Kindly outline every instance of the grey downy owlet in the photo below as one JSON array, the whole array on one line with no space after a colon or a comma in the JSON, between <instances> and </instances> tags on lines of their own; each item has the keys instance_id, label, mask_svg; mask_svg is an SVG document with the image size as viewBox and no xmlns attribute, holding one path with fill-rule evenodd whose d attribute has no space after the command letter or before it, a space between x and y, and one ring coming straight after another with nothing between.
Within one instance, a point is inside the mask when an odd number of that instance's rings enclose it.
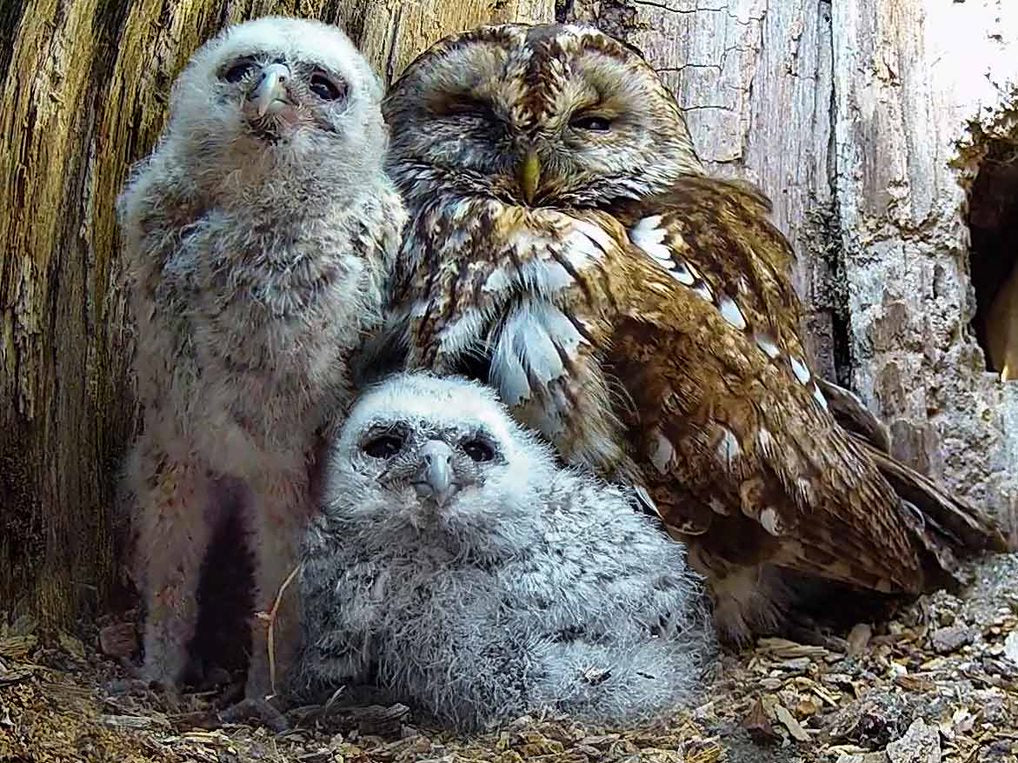
<instances>
[{"instance_id":1,"label":"grey downy owlet","mask_svg":"<svg viewBox=\"0 0 1018 763\"><path fill-rule=\"evenodd\" d=\"M301 590L305 604L304 645L298 685L310 698L326 697L340 687L370 687L387 699L406 702L428 716L466 730L546 709L592 722L625 723L654 718L691 698L713 644L702 612L699 581L686 567L683 546L668 538L652 519L636 510L629 494L586 473L558 467L549 449L513 422L491 391L463 379L409 375L394 377L366 393L355 406L324 462L324 508L309 528L302 555Z\"/></svg>"},{"instance_id":2,"label":"grey downy owlet","mask_svg":"<svg viewBox=\"0 0 1018 763\"><path fill-rule=\"evenodd\" d=\"M311 21L266 17L226 29L196 53L172 88L169 121L154 152L136 167L119 203L132 310L137 332L135 366L140 401L144 409L143 430L128 461L128 488L134 499L135 571L146 605L143 678L173 689L180 683L197 617L196 588L211 536L228 511L241 511L254 564L255 608L267 611L295 563L300 537L310 516L309 475L316 433L326 417L337 418L350 396L348 357L380 319L381 293L406 215L381 167L388 136L380 114L381 84L363 57L337 28ZM275 659L280 681L285 677L299 640L299 603L291 590L275 621ZM254 620L246 697L260 701L271 691L265 623Z\"/></svg>"}]
</instances>

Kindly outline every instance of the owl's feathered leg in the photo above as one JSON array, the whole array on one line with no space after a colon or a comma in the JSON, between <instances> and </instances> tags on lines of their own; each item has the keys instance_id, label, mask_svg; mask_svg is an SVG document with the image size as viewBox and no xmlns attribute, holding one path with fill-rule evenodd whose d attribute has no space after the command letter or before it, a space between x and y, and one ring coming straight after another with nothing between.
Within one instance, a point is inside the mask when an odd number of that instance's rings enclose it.
<instances>
[{"instance_id":1,"label":"owl's feathered leg","mask_svg":"<svg viewBox=\"0 0 1018 763\"><path fill-rule=\"evenodd\" d=\"M714 611L714 621L720 640L741 648L751 643L755 635L776 632L785 619L791 593L782 582L779 571L768 565L739 566L727 564L696 544L690 543L688 559L690 566L707 578Z\"/></svg>"},{"instance_id":2,"label":"owl's feathered leg","mask_svg":"<svg viewBox=\"0 0 1018 763\"><path fill-rule=\"evenodd\" d=\"M253 494L249 517L255 560L255 614L251 623L251 640L252 650L243 700L222 713L223 720L230 722L255 720L278 732L288 729L287 720L274 703L291 681L300 645L300 604L296 574L290 578L297 564L300 536L310 514L311 498L309 472L305 470L290 470L268 471L252 481ZM272 643L268 640L271 627Z\"/></svg>"},{"instance_id":3,"label":"owl's feathered leg","mask_svg":"<svg viewBox=\"0 0 1018 763\"><path fill-rule=\"evenodd\" d=\"M297 564L301 532L309 519L311 502L307 471L288 470L265 475L255 484L256 504L251 521L256 561L255 584L255 606L257 612L270 613L285 583ZM252 624L252 654L245 693L248 699L262 700L273 693L273 676L270 668L274 666L276 692L281 691L294 665L300 639L300 605L297 583L292 579L283 593L271 622L273 634L272 654L273 666L269 663L268 621L256 617Z\"/></svg>"},{"instance_id":4,"label":"owl's feathered leg","mask_svg":"<svg viewBox=\"0 0 1018 763\"><path fill-rule=\"evenodd\" d=\"M136 553L138 570L143 585L147 614L145 619L143 678L161 685L171 693L177 688L188 660L188 646L194 635L198 614L197 593L202 563L211 538L211 528L208 518L210 481L206 467L196 458L175 458L157 449L149 449L142 458L145 480L138 480L139 522Z\"/></svg>"}]
</instances>

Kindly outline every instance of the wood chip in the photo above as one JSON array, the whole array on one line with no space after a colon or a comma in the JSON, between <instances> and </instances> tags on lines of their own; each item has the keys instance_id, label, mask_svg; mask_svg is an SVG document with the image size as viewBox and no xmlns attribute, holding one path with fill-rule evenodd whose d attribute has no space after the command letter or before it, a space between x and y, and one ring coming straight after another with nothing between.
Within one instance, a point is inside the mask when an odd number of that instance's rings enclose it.
<instances>
[{"instance_id":1,"label":"wood chip","mask_svg":"<svg viewBox=\"0 0 1018 763\"><path fill-rule=\"evenodd\" d=\"M742 722L743 727L757 743L761 743L776 740L778 737L771 724L766 712L762 701L758 699Z\"/></svg>"},{"instance_id":2,"label":"wood chip","mask_svg":"<svg viewBox=\"0 0 1018 763\"><path fill-rule=\"evenodd\" d=\"M115 728L136 729L145 729L159 727L167 728L170 725L164 720L156 716L101 715L99 719L100 723L107 726Z\"/></svg>"},{"instance_id":3,"label":"wood chip","mask_svg":"<svg viewBox=\"0 0 1018 763\"><path fill-rule=\"evenodd\" d=\"M788 710L784 706L779 704L775 708L775 714L778 721L787 728L792 737L798 741L803 742L811 741L811 737Z\"/></svg>"},{"instance_id":4,"label":"wood chip","mask_svg":"<svg viewBox=\"0 0 1018 763\"><path fill-rule=\"evenodd\" d=\"M1014 631L1008 635L1004 642L1004 650L1003 655L1006 659L1015 664L1018 665L1018 631Z\"/></svg>"},{"instance_id":5,"label":"wood chip","mask_svg":"<svg viewBox=\"0 0 1018 763\"><path fill-rule=\"evenodd\" d=\"M972 642L976 633L969 627L962 625L955 625L936 630L931 635L931 642L934 649L938 654L949 654Z\"/></svg>"},{"instance_id":6,"label":"wood chip","mask_svg":"<svg viewBox=\"0 0 1018 763\"><path fill-rule=\"evenodd\" d=\"M887 745L886 753L890 763L941 763L942 757L939 734L936 728L926 724L920 717L911 724L903 737Z\"/></svg>"}]
</instances>

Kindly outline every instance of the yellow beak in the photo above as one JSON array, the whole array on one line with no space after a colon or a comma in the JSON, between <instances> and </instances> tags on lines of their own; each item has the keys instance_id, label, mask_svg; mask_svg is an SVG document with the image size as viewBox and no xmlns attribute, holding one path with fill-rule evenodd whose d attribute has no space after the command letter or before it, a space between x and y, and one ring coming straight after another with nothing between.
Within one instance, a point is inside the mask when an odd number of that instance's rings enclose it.
<instances>
[{"instance_id":1,"label":"yellow beak","mask_svg":"<svg viewBox=\"0 0 1018 763\"><path fill-rule=\"evenodd\" d=\"M524 199L528 204L532 203L539 185L541 169L538 157L534 150L529 150L524 159L519 166L517 172L518 183L523 195Z\"/></svg>"}]
</instances>

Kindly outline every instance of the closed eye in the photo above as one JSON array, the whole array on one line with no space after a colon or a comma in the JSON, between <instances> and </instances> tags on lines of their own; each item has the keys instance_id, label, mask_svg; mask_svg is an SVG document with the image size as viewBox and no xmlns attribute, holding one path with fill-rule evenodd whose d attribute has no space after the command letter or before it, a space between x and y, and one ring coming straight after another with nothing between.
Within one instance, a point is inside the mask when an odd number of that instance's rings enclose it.
<instances>
[{"instance_id":1,"label":"closed eye","mask_svg":"<svg viewBox=\"0 0 1018 763\"><path fill-rule=\"evenodd\" d=\"M577 129L594 132L606 132L610 130L612 121L610 118L604 115L592 114L582 114L573 118L570 122L570 126Z\"/></svg>"},{"instance_id":2,"label":"closed eye","mask_svg":"<svg viewBox=\"0 0 1018 763\"><path fill-rule=\"evenodd\" d=\"M464 96L444 102L438 110L442 115L458 115L490 120L497 119L494 110L490 103L481 99L468 96Z\"/></svg>"}]
</instances>

